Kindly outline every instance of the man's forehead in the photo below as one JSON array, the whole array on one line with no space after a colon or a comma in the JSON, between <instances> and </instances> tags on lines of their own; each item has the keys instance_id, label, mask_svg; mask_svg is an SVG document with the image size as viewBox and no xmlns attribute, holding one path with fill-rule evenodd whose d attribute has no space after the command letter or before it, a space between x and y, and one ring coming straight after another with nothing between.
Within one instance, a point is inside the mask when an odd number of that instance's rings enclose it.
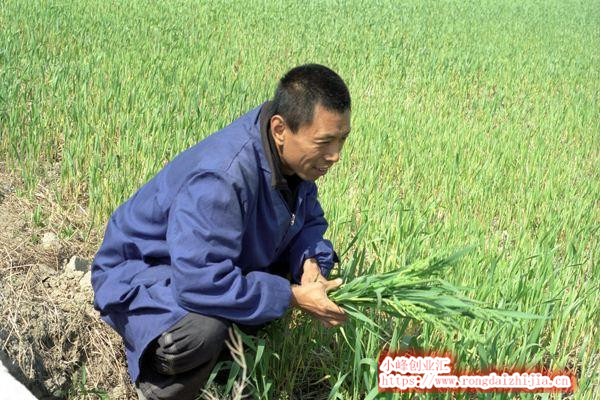
<instances>
[{"instance_id":1,"label":"man's forehead","mask_svg":"<svg viewBox=\"0 0 600 400\"><path fill-rule=\"evenodd\" d=\"M335 139L341 137L343 137L349 135L350 131L350 129L341 129L336 132L318 132L316 135L317 138L322 139Z\"/></svg>"},{"instance_id":2,"label":"man's forehead","mask_svg":"<svg viewBox=\"0 0 600 400\"><path fill-rule=\"evenodd\" d=\"M348 135L351 129L350 124L350 111L348 111L341 113L333 111L322 110L324 111L315 113L315 118L313 119L314 135L320 138L335 138Z\"/></svg>"}]
</instances>

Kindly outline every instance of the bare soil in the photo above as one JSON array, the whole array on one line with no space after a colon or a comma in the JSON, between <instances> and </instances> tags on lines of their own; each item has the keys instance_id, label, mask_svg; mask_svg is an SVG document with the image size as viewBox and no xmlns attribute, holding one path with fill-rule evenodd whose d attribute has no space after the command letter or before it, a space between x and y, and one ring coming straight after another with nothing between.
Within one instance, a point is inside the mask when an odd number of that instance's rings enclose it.
<instances>
[{"instance_id":1,"label":"bare soil","mask_svg":"<svg viewBox=\"0 0 600 400\"><path fill-rule=\"evenodd\" d=\"M99 398L98 394L106 393L112 399L128 399L135 398L127 373L121 339L99 317L93 306L93 294L88 275L77 271L65 271L64 266L73 255L91 260L100 242L100 233L90 230L86 225L88 219L83 208L75 203L70 205L58 204L57 197L41 183L32 197L17 194L23 188L5 164L0 163L0 321L0 356L11 373L40 399L60 399ZM49 233L54 233L58 239L50 243L43 243L42 238ZM48 171L47 182L58 178L58 171Z\"/></svg>"}]
</instances>

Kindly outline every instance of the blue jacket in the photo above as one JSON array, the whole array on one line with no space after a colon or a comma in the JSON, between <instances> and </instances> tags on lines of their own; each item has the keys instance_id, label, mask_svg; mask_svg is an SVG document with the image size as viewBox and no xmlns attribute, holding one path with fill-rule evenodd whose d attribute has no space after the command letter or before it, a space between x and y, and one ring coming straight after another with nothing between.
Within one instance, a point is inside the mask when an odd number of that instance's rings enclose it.
<instances>
[{"instance_id":1,"label":"blue jacket","mask_svg":"<svg viewBox=\"0 0 600 400\"><path fill-rule=\"evenodd\" d=\"M293 282L299 282L304 259L316 257L323 274L327 276L337 258L330 241L323 239L327 224L317 197L317 187L313 181L300 181L294 210L290 210L279 191L274 187L272 167L265 156L264 133L261 141L260 114L264 104L244 115L228 126L181 153L113 213L108 222L103 242L92 263L92 283L95 293L94 304L103 319L123 337L131 380L138 379L140 357L148 344L190 312L219 317L243 324L259 324L281 317L289 306L291 296L290 281L269 271L269 266L276 262L286 262L289 266Z\"/></svg>"}]
</instances>

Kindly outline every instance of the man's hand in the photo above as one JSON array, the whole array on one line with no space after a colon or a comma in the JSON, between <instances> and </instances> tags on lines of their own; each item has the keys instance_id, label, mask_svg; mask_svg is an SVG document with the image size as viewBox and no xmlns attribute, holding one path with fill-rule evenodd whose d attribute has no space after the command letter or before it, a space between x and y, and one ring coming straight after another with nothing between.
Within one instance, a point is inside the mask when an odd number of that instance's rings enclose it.
<instances>
[{"instance_id":1,"label":"man's hand","mask_svg":"<svg viewBox=\"0 0 600 400\"><path fill-rule=\"evenodd\" d=\"M300 308L314 316L327 328L340 325L345 321L347 317L343 310L329 299L327 295L328 292L338 287L343 283L340 277L338 279L330 281L325 280L325 282L320 281L303 283L302 285L291 285L292 291L292 305Z\"/></svg>"},{"instance_id":2,"label":"man's hand","mask_svg":"<svg viewBox=\"0 0 600 400\"><path fill-rule=\"evenodd\" d=\"M322 275L319 265L315 258L306 259L303 265L303 273L301 277L301 282L300 280L301 285L305 285L307 283L315 282L319 282L326 283L327 279Z\"/></svg>"}]
</instances>

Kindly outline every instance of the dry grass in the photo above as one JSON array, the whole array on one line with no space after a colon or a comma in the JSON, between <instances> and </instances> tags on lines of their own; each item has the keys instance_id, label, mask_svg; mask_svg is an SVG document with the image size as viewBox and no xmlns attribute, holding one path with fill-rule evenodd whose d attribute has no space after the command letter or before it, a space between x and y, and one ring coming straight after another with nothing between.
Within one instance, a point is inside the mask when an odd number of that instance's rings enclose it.
<instances>
[{"instance_id":1,"label":"dry grass","mask_svg":"<svg viewBox=\"0 0 600 400\"><path fill-rule=\"evenodd\" d=\"M45 190L42 184L34 195L35 204L17 196L16 191L19 186L16 179L0 164L0 317L3 322L0 332L0 349L14 362L8 369L39 398L86 398L86 390L104 389L112 399L128 399L134 396L128 377L120 337L101 321L93 306L92 287L79 285L83 273L63 271L64 262L74 254L91 260L96 249L89 243L98 243L97 233L91 231L86 241L85 213L75 211L77 207L59 207L52 194ZM55 245L45 248L38 241L45 232L53 232L60 238ZM87 372L87 381L83 391L78 380L84 364ZM43 222L36 224L32 218L35 208L43 210ZM61 234L65 226L71 226L72 235L68 238Z\"/></svg>"}]
</instances>

